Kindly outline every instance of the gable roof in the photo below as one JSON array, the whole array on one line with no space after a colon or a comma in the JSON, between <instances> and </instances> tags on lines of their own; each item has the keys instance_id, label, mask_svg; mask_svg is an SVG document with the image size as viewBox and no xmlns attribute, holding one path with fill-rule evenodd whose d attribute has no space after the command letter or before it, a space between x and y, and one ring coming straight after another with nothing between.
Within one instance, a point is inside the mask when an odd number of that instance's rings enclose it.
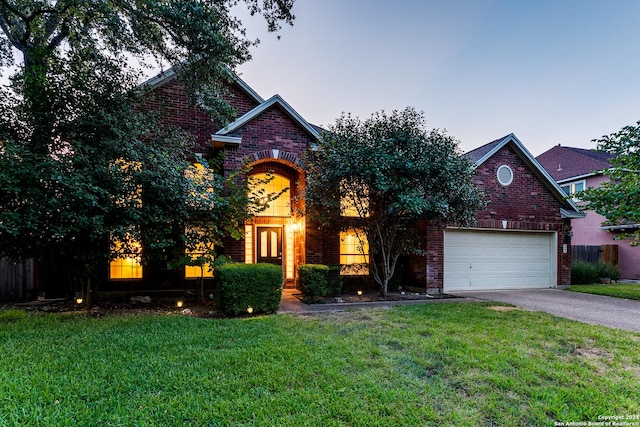
<instances>
[{"instance_id":1,"label":"gable roof","mask_svg":"<svg viewBox=\"0 0 640 427\"><path fill-rule=\"evenodd\" d=\"M143 86L150 86L154 89L163 85L176 79L177 75L173 67L165 71L164 71L142 83ZM233 81L235 83L252 99L259 104L266 101L235 73L231 70L227 70Z\"/></svg>"},{"instance_id":2,"label":"gable roof","mask_svg":"<svg viewBox=\"0 0 640 427\"><path fill-rule=\"evenodd\" d=\"M276 94L270 98L238 118L215 133L212 137L212 142L239 144L241 141L241 137L229 136L252 120L256 118L269 109L274 106L279 106L290 118L304 129L308 134L317 139L320 136L317 127L310 124L291 107L280 95Z\"/></svg>"},{"instance_id":3,"label":"gable roof","mask_svg":"<svg viewBox=\"0 0 640 427\"><path fill-rule=\"evenodd\" d=\"M607 152L570 147L565 147L557 145L538 156L537 159L555 180L560 182L578 179L599 174L613 165L610 162L613 155Z\"/></svg>"},{"instance_id":4,"label":"gable roof","mask_svg":"<svg viewBox=\"0 0 640 427\"><path fill-rule=\"evenodd\" d=\"M582 218L586 215L581 212L573 200L567 198L564 192L553 178L532 155L524 146L513 133L495 140L478 148L464 154L472 164L475 170L504 147L508 145L515 151L518 156L533 172L557 199L561 204L561 216L564 218Z\"/></svg>"}]
</instances>

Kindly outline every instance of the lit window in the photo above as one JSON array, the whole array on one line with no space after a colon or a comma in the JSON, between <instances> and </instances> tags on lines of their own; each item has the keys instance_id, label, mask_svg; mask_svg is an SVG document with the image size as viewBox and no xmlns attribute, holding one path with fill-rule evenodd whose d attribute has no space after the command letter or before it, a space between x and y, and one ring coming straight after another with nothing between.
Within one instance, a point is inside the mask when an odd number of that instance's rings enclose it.
<instances>
[{"instance_id":1,"label":"lit window","mask_svg":"<svg viewBox=\"0 0 640 427\"><path fill-rule=\"evenodd\" d=\"M369 275L369 246L367 238L362 229L352 229L340 233L340 261L341 269L340 271L342 275Z\"/></svg>"},{"instance_id":2,"label":"lit window","mask_svg":"<svg viewBox=\"0 0 640 427\"><path fill-rule=\"evenodd\" d=\"M263 173L250 176L250 197L255 198L261 206L266 206L266 208L257 213L256 216L268 216L287 217L291 216L290 198L289 194L290 180L280 175ZM277 195L280 195L273 200L269 201L269 199Z\"/></svg>"},{"instance_id":3,"label":"lit window","mask_svg":"<svg viewBox=\"0 0 640 427\"><path fill-rule=\"evenodd\" d=\"M209 256L212 248L208 248L204 241L207 239L201 238L203 239L198 238L208 231L206 227L198 227L194 226L192 227L187 227L186 232L187 237L193 239L193 241L197 241L192 249L186 248L185 253L192 261L196 261L200 258ZM213 270L210 263L203 263L202 267L198 265L185 265L185 278L202 278L213 277Z\"/></svg>"},{"instance_id":4,"label":"lit window","mask_svg":"<svg viewBox=\"0 0 640 427\"><path fill-rule=\"evenodd\" d=\"M360 184L343 179L340 184L340 194L341 198L340 203L340 215L346 217L365 217L369 215L369 200L368 189L364 184Z\"/></svg>"},{"instance_id":5,"label":"lit window","mask_svg":"<svg viewBox=\"0 0 640 427\"><path fill-rule=\"evenodd\" d=\"M109 278L113 280L124 279L142 279L142 268L140 255L141 247L139 242L131 240L128 245L129 249L125 248L125 245L121 242L117 240L113 242L114 252L119 256L110 262L110 271Z\"/></svg>"},{"instance_id":6,"label":"lit window","mask_svg":"<svg viewBox=\"0 0 640 427\"><path fill-rule=\"evenodd\" d=\"M185 172L185 176L187 180L188 187L187 202L189 206L199 209L209 209L213 208L215 199L214 194L214 189L211 185L213 177L213 171L206 167L200 163L192 163Z\"/></svg>"}]
</instances>

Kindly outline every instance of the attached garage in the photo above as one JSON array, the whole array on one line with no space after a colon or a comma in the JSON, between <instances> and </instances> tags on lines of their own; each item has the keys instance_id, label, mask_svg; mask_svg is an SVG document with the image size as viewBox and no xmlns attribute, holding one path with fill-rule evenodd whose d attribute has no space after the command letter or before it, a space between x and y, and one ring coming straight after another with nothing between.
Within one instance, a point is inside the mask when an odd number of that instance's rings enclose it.
<instances>
[{"instance_id":1,"label":"attached garage","mask_svg":"<svg viewBox=\"0 0 640 427\"><path fill-rule=\"evenodd\" d=\"M527 289L556 287L557 279L557 238L555 232L538 232L503 230L475 230L450 228L445 230L444 237L444 291L456 291L510 289Z\"/></svg>"}]
</instances>

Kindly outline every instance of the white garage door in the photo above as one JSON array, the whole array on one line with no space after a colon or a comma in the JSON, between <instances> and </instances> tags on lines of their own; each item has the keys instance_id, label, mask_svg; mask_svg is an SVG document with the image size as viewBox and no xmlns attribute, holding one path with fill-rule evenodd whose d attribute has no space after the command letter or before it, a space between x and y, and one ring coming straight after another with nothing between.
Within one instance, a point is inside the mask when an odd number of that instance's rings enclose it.
<instances>
[{"instance_id":1,"label":"white garage door","mask_svg":"<svg viewBox=\"0 0 640 427\"><path fill-rule=\"evenodd\" d=\"M476 231L447 229L445 233L444 246L444 291L472 290L548 288L556 286L556 273L557 269L555 233L542 232L490 231Z\"/></svg>"}]
</instances>

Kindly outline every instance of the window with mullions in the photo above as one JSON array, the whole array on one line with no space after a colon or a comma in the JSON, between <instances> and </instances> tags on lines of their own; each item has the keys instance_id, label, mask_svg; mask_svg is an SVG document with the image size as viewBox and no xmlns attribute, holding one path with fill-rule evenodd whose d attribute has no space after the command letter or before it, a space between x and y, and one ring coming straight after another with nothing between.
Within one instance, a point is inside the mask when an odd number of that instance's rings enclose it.
<instances>
[{"instance_id":1,"label":"window with mullions","mask_svg":"<svg viewBox=\"0 0 640 427\"><path fill-rule=\"evenodd\" d=\"M353 229L340 232L340 275L369 275L369 244L365 233L359 229Z\"/></svg>"},{"instance_id":2,"label":"window with mullions","mask_svg":"<svg viewBox=\"0 0 640 427\"><path fill-rule=\"evenodd\" d=\"M141 250L141 246L139 242L135 240L131 240L126 244L115 239L112 244L113 251L117 257L110 262L109 275L109 280L138 279L142 279L143 273L140 254Z\"/></svg>"},{"instance_id":3,"label":"window with mullions","mask_svg":"<svg viewBox=\"0 0 640 427\"><path fill-rule=\"evenodd\" d=\"M259 173L250 176L250 197L256 198L258 202L266 208L255 214L257 216L291 217L290 194L290 180L283 176L269 173ZM276 195L280 195L272 201L268 199Z\"/></svg>"},{"instance_id":4,"label":"window with mullions","mask_svg":"<svg viewBox=\"0 0 640 427\"><path fill-rule=\"evenodd\" d=\"M580 181L572 182L573 183L563 184L561 187L564 192L568 196L576 197L580 192L584 191L586 187L586 183L584 179Z\"/></svg>"}]
</instances>

